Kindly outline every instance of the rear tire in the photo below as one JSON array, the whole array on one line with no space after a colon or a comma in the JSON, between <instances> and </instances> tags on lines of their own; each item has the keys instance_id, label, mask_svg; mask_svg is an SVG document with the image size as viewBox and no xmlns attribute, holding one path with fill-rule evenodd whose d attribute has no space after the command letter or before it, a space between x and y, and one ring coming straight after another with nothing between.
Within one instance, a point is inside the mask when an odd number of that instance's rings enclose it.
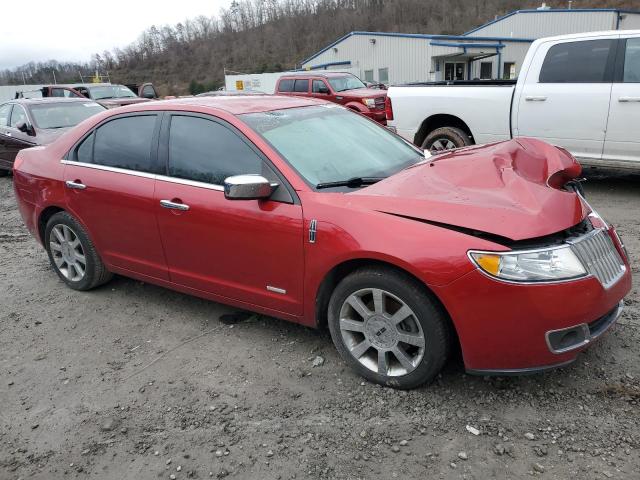
<instances>
[{"instance_id":1,"label":"rear tire","mask_svg":"<svg viewBox=\"0 0 640 480\"><path fill-rule=\"evenodd\" d=\"M461 129L453 127L441 127L429 133L422 144L422 149L431 151L433 153L438 153L455 148L459 148L471 145L473 143L470 137Z\"/></svg>"},{"instance_id":2,"label":"rear tire","mask_svg":"<svg viewBox=\"0 0 640 480\"><path fill-rule=\"evenodd\" d=\"M381 267L367 267L358 270L344 278L335 289L329 302L328 323L333 341L342 358L359 374L372 382L399 389L410 389L431 381L441 370L449 355L452 337L447 315L422 284L409 276L391 268Z\"/></svg>"},{"instance_id":3,"label":"rear tire","mask_svg":"<svg viewBox=\"0 0 640 480\"><path fill-rule=\"evenodd\" d=\"M45 230L44 241L51 265L61 279L72 289L83 291L92 289L107 282L112 278L113 274L107 270L92 242L82 225L72 216L66 212L58 212L48 220Z\"/></svg>"}]
</instances>

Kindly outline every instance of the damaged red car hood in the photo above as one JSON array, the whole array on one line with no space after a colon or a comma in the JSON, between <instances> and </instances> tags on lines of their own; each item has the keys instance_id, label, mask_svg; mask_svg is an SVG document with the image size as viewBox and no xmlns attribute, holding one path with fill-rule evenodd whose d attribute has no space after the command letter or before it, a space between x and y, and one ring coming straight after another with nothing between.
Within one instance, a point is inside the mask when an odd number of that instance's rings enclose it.
<instances>
[{"instance_id":1,"label":"damaged red car hood","mask_svg":"<svg viewBox=\"0 0 640 480\"><path fill-rule=\"evenodd\" d=\"M537 140L523 138L484 146L468 148L435 157L430 161L411 167L373 185L347 195L352 202L362 203L362 207L413 219L488 233L514 240L530 239L562 231L579 223L589 212L589 208L576 193L559 189L567 182L581 174L581 166L566 151Z\"/></svg>"}]
</instances>

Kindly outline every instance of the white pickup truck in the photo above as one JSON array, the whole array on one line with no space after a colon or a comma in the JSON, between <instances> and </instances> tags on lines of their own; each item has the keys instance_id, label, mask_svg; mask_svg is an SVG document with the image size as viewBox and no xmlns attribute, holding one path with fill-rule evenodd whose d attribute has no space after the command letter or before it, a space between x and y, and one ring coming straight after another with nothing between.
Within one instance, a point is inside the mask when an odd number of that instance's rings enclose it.
<instances>
[{"instance_id":1,"label":"white pickup truck","mask_svg":"<svg viewBox=\"0 0 640 480\"><path fill-rule=\"evenodd\" d=\"M532 44L525 58L517 81L482 81L426 83L391 87L388 91L388 125L414 144L433 151L504 140L519 136L534 137L565 148L586 165L640 171L640 31L613 31L576 34L540 39Z\"/></svg>"}]
</instances>

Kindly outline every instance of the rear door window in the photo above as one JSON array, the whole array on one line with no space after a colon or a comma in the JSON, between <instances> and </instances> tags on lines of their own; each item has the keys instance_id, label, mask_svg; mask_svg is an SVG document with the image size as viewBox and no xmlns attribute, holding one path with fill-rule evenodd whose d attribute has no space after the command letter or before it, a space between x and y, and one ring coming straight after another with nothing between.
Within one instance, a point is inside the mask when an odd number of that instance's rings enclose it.
<instances>
[{"instance_id":1,"label":"rear door window","mask_svg":"<svg viewBox=\"0 0 640 480\"><path fill-rule=\"evenodd\" d=\"M279 92L292 92L293 90L294 84L294 80L292 79L282 79L279 84L278 89Z\"/></svg>"},{"instance_id":2,"label":"rear door window","mask_svg":"<svg viewBox=\"0 0 640 480\"><path fill-rule=\"evenodd\" d=\"M616 40L603 39L562 43L552 46L548 51L541 69L539 83L612 83L613 63L615 59Z\"/></svg>"},{"instance_id":3,"label":"rear door window","mask_svg":"<svg viewBox=\"0 0 640 480\"><path fill-rule=\"evenodd\" d=\"M214 121L199 117L173 115L171 121L169 139L169 176L217 185L223 185L225 179L230 176L244 174L256 174L265 175L262 159L241 137L228 127Z\"/></svg>"},{"instance_id":4,"label":"rear door window","mask_svg":"<svg viewBox=\"0 0 640 480\"><path fill-rule=\"evenodd\" d=\"M309 89L309 80L307 79L295 79L294 91L298 93L308 93Z\"/></svg>"},{"instance_id":5,"label":"rear door window","mask_svg":"<svg viewBox=\"0 0 640 480\"><path fill-rule=\"evenodd\" d=\"M106 123L97 128L94 134L93 154L91 163L112 167L152 173L157 171L152 153L152 147L157 117L156 115L141 115L117 118ZM84 143L78 148L78 155L84 147ZM88 155L89 146L88 145L84 156Z\"/></svg>"}]
</instances>

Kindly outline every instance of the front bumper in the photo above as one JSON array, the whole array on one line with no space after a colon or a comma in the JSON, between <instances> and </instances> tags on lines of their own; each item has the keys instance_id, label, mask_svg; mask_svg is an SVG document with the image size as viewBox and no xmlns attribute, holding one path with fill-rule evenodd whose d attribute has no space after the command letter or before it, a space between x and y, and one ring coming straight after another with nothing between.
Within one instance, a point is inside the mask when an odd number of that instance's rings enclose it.
<instances>
[{"instance_id":1,"label":"front bumper","mask_svg":"<svg viewBox=\"0 0 640 480\"><path fill-rule=\"evenodd\" d=\"M589 324L582 324L564 329L555 330L547 332L545 336L549 350L555 353L562 353L574 350L582 349L595 340L613 326L621 315L624 307L624 302L620 301L614 309L595 321ZM482 370L472 369L466 369L467 373L478 375L501 375L501 376L534 374L561 367L571 364L577 358L575 357L570 360L555 364L538 367L530 367L526 368L501 370L497 369ZM553 335L557 335L561 339L569 336L575 340L569 345L565 346L554 344ZM577 331L579 335L575 335Z\"/></svg>"},{"instance_id":2,"label":"front bumper","mask_svg":"<svg viewBox=\"0 0 640 480\"><path fill-rule=\"evenodd\" d=\"M621 313L622 300L631 288L631 275L628 266L623 276L606 290L595 277L553 284L517 284L501 282L490 278L475 270L446 286L433 289L449 313L455 326L460 342L466 369L471 373L488 374L515 374L532 373L565 365L574 361L579 353L613 325ZM548 338L553 332L578 328L584 333L584 337L569 338L563 345L568 348L551 348Z\"/></svg>"}]
</instances>

